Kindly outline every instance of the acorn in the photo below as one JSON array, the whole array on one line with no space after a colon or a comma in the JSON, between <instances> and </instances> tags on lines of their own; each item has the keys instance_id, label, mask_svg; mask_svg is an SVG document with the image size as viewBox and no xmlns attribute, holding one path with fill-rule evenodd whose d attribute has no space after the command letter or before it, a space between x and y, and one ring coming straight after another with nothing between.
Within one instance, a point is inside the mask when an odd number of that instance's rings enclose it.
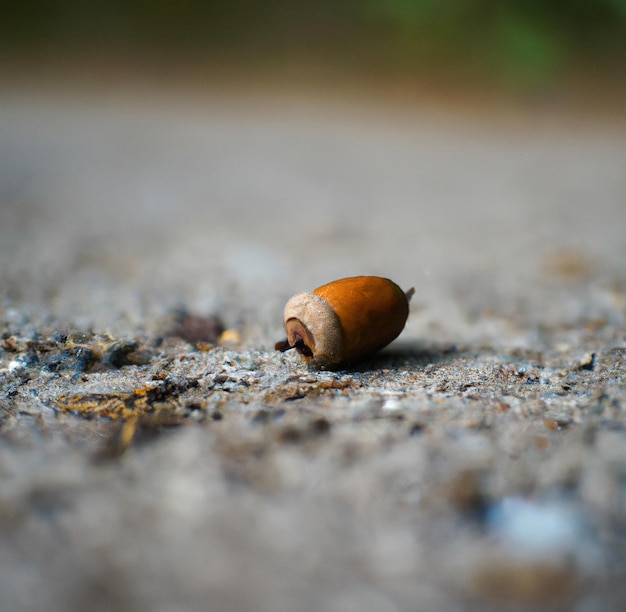
<instances>
[{"instance_id":1,"label":"acorn","mask_svg":"<svg viewBox=\"0 0 626 612\"><path fill-rule=\"evenodd\" d=\"M363 360L387 345L401 333L407 320L409 312L409 301L414 292L413 287L405 293L397 284L386 278L371 276L358 276L337 280L319 287L311 292L297 294L288 300L284 310L284 324L287 338L276 343L275 349L283 352L293 348L316 367L323 369L335 369L339 366Z\"/></svg>"}]
</instances>

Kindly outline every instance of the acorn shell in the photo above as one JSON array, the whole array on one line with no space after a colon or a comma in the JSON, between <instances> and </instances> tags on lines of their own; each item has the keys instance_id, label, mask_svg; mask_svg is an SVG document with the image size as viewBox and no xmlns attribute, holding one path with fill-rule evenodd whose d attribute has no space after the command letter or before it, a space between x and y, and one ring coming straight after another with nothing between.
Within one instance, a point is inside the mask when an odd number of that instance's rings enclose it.
<instances>
[{"instance_id":1,"label":"acorn shell","mask_svg":"<svg viewBox=\"0 0 626 612\"><path fill-rule=\"evenodd\" d=\"M409 300L413 290L406 293L390 279L372 276L359 276L337 280L319 287L312 292L294 295L287 303L284 312L284 321L287 340L276 344L278 350L287 350L295 347L305 358L322 368L335 368L340 365L361 360L384 347L397 337L405 326L409 311Z\"/></svg>"}]
</instances>

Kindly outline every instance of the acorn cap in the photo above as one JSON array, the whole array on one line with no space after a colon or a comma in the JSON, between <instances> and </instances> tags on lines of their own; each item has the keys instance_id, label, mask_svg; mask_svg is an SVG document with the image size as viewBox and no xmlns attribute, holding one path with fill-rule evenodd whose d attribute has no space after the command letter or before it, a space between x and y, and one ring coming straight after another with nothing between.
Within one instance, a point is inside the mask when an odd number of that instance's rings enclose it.
<instances>
[{"instance_id":1,"label":"acorn cap","mask_svg":"<svg viewBox=\"0 0 626 612\"><path fill-rule=\"evenodd\" d=\"M312 360L317 366L322 367L341 361L343 350L343 330L338 316L325 299L311 292L297 294L288 300L284 310L284 321L288 344L298 350L304 357Z\"/></svg>"}]
</instances>

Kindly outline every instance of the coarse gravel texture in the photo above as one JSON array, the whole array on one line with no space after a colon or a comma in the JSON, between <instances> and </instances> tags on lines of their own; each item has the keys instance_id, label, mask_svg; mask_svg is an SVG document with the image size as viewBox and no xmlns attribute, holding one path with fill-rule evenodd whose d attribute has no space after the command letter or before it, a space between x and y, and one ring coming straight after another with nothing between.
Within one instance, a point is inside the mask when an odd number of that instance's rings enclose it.
<instances>
[{"instance_id":1,"label":"coarse gravel texture","mask_svg":"<svg viewBox=\"0 0 626 612\"><path fill-rule=\"evenodd\" d=\"M443 112L427 106L401 107L368 100L219 90L164 96L160 91L25 87L23 82L0 93L0 610L188 612L202 610L405 612L419 610L623 610L626 606L626 134L620 122L532 110L518 116L486 112ZM291 295L340 277L377 274L416 289L407 326L398 340L380 354L336 373L312 370L295 355L272 350L282 335L282 306Z\"/></svg>"}]
</instances>

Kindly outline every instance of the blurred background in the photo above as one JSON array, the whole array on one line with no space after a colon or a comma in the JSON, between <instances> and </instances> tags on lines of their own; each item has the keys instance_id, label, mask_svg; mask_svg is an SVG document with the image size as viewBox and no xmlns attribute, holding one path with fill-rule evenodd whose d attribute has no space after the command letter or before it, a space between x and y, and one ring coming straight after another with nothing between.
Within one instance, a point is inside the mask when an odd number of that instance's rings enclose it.
<instances>
[{"instance_id":1,"label":"blurred background","mask_svg":"<svg viewBox=\"0 0 626 612\"><path fill-rule=\"evenodd\" d=\"M304 1L96 0L35 0L5 4L0 25L0 269L6 303L43 303L55 313L110 325L120 312L135 322L144 321L146 312L186 304L198 310L225 310L235 326L249 320L264 321L260 335L280 333L278 315L287 296L343 275L370 273L393 276L401 285L421 285L433 318L449 329L453 313L440 307L447 299L475 317L485 308L508 314L529 301L527 284L551 267L550 256L569 263L584 277L615 277L625 257L624 102L626 98L626 0L394 0ZM571 309L573 318L589 304L578 301ZM548 318L551 309L545 304L532 311Z\"/></svg>"},{"instance_id":2,"label":"blurred background","mask_svg":"<svg viewBox=\"0 0 626 612\"><path fill-rule=\"evenodd\" d=\"M626 2L622 0L506 0L500 3L489 0L350 0L340 3L329 0L305 0L296 3L285 0L252 1L248 0L163 0L155 2L145 0L77 2L73 0L37 0L5 3L0 28L0 47L6 56L64 57L75 61L98 58L102 61L143 60L193 64L197 68L216 68L225 63L287 68L307 64L339 68L367 75L396 73L404 77L417 74L441 80L493 83L514 87L550 87L566 78L573 79L593 74L606 80L624 76L626 41Z\"/></svg>"}]
</instances>

